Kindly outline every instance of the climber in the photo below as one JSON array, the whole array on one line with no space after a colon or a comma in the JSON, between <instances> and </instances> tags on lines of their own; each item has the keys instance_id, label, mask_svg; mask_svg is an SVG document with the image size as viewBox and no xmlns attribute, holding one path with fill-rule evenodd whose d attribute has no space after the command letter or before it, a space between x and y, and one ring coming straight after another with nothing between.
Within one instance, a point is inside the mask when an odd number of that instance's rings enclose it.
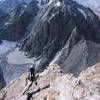
<instances>
[{"instance_id":1,"label":"climber","mask_svg":"<svg viewBox=\"0 0 100 100\"><path fill-rule=\"evenodd\" d=\"M27 100L31 100L32 97L32 100L33 100L32 94L28 93L27 94Z\"/></svg>"},{"instance_id":2,"label":"climber","mask_svg":"<svg viewBox=\"0 0 100 100\"><path fill-rule=\"evenodd\" d=\"M34 64L30 66L28 78L27 76L26 81L26 87L28 83L29 80L31 82L28 86L27 90L26 88L25 91L24 90L23 95L27 92L32 85L33 83L34 82L36 86L38 86L39 89L38 83L37 85L37 80L38 76L35 75L35 64Z\"/></svg>"},{"instance_id":3,"label":"climber","mask_svg":"<svg viewBox=\"0 0 100 100\"><path fill-rule=\"evenodd\" d=\"M26 85L27 87L27 83L29 79L32 83L34 82L37 86L37 83L35 73L35 65L34 64L32 65L31 66L29 70L29 74L27 78L26 79Z\"/></svg>"}]
</instances>

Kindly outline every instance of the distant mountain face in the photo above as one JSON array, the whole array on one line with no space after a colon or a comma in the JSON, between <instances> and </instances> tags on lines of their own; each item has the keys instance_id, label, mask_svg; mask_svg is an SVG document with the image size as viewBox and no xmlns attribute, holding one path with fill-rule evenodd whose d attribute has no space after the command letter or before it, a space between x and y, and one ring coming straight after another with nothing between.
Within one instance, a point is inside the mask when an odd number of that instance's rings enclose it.
<instances>
[{"instance_id":1,"label":"distant mountain face","mask_svg":"<svg viewBox=\"0 0 100 100\"><path fill-rule=\"evenodd\" d=\"M39 9L38 8L37 3L33 0L32 1L30 4L26 4L25 2L21 3L18 3L15 7L10 10L8 15L5 20L1 23L0 24L0 40L2 39L6 39L12 41L10 40L15 41L21 39L26 32L28 26L37 14Z\"/></svg>"},{"instance_id":2,"label":"distant mountain face","mask_svg":"<svg viewBox=\"0 0 100 100\"><path fill-rule=\"evenodd\" d=\"M6 1L1 1L0 6L0 7L3 11L8 12L15 7L21 3L27 3L28 4L32 1L30 0L4 0Z\"/></svg>"},{"instance_id":3,"label":"distant mountain face","mask_svg":"<svg viewBox=\"0 0 100 100\"><path fill-rule=\"evenodd\" d=\"M37 58L37 62L39 62L36 68L37 68L37 72L40 72L44 70L46 66L47 66L51 63L56 63L61 66L63 72L64 71L65 73L70 72L71 72L75 74L79 73L82 69L86 69L85 68L94 64L100 60L100 54L98 50L99 50L100 50L100 45L98 45L100 42L100 21L99 19L91 9L87 7L84 7L76 2L72 0L50 0L48 4L44 6L40 13L38 15L35 19L36 21L31 24L31 26L30 31L28 36L24 37L22 41L21 42L20 49L26 52L28 52L29 56ZM96 49L97 47L98 49L97 51ZM66 66L67 64L67 68Z\"/></svg>"},{"instance_id":4,"label":"distant mountain face","mask_svg":"<svg viewBox=\"0 0 100 100\"><path fill-rule=\"evenodd\" d=\"M18 0L6 0L0 4L0 7L3 11L8 12L20 3L19 2Z\"/></svg>"}]
</instances>

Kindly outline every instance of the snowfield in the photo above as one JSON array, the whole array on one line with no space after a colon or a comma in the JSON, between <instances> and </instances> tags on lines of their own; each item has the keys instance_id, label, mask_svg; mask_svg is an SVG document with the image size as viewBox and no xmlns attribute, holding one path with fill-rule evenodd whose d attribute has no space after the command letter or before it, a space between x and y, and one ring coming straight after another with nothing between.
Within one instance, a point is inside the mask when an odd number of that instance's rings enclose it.
<instances>
[{"instance_id":1,"label":"snowfield","mask_svg":"<svg viewBox=\"0 0 100 100\"><path fill-rule=\"evenodd\" d=\"M20 49L16 48L13 52L9 53L8 57L7 55L8 61L8 63L15 64L21 64L34 63L34 59L32 58L30 58L30 59L25 56L24 53L24 52L18 50Z\"/></svg>"}]
</instances>

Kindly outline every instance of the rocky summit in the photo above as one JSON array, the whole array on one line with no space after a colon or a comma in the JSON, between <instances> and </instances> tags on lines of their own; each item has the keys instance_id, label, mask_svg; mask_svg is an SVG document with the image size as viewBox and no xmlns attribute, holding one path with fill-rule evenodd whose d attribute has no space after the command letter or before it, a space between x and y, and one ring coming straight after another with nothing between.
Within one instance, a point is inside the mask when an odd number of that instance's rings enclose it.
<instances>
[{"instance_id":1,"label":"rocky summit","mask_svg":"<svg viewBox=\"0 0 100 100\"><path fill-rule=\"evenodd\" d=\"M36 0L0 0L0 100L100 100L100 74L99 76L100 68L100 6L99 1L95 0ZM31 73L32 67L33 69Z\"/></svg>"}]
</instances>

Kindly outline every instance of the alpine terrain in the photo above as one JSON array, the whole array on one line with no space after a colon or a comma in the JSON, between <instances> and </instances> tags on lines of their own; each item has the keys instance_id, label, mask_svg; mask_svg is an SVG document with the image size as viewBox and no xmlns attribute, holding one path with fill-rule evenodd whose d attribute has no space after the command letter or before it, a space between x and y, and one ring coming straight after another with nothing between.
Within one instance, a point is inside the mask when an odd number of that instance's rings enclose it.
<instances>
[{"instance_id":1,"label":"alpine terrain","mask_svg":"<svg viewBox=\"0 0 100 100\"><path fill-rule=\"evenodd\" d=\"M99 0L1 0L0 3L0 100L100 100L100 4Z\"/></svg>"}]
</instances>

